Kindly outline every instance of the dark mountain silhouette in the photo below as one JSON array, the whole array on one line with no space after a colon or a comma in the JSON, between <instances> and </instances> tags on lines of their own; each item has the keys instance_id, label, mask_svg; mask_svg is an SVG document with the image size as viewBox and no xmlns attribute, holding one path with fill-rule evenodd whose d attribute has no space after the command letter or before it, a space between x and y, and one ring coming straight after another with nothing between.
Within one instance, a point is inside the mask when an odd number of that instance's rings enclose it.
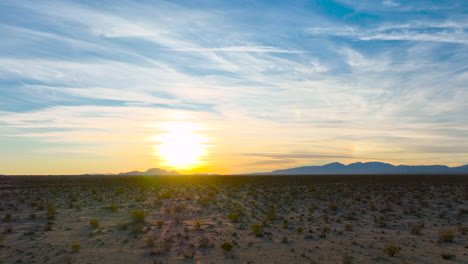
<instances>
[{"instance_id":1,"label":"dark mountain silhouette","mask_svg":"<svg viewBox=\"0 0 468 264\"><path fill-rule=\"evenodd\" d=\"M117 174L117 175L122 176L139 176L146 175L150 176L159 175L178 175L180 174L175 171L171 170L165 170L157 168L150 168L152 169L148 169L146 172L134 171L122 173Z\"/></svg>"},{"instance_id":2,"label":"dark mountain silhouette","mask_svg":"<svg viewBox=\"0 0 468 264\"><path fill-rule=\"evenodd\" d=\"M358 162L347 165L337 162L332 163L321 166L307 166L271 171L273 172L253 173L257 175L294 175L317 174L468 174L468 165L456 167L450 167L443 165L423 165L419 166L401 165L396 166L391 164L379 162L365 162L367 163Z\"/></svg>"}]
</instances>

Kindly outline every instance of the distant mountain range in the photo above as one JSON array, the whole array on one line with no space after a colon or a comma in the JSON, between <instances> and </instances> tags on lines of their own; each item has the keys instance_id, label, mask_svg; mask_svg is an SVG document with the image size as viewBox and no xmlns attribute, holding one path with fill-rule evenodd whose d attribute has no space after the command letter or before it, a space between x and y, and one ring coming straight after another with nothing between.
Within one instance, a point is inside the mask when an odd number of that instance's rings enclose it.
<instances>
[{"instance_id":1,"label":"distant mountain range","mask_svg":"<svg viewBox=\"0 0 468 264\"><path fill-rule=\"evenodd\" d=\"M321 166L306 166L272 171L268 172L252 173L247 175L326 175L349 174L468 174L468 165L456 167L450 167L443 165L422 165L418 166L404 165L395 165L379 162L358 162L347 165L337 162L332 163ZM145 175L149 176L166 175L180 175L179 173L173 170L167 170L156 168L151 168L144 172L134 171L115 174L113 175L124 176L141 176Z\"/></svg>"},{"instance_id":2,"label":"distant mountain range","mask_svg":"<svg viewBox=\"0 0 468 264\"><path fill-rule=\"evenodd\" d=\"M175 171L171 170L167 170L156 168L150 168L152 169L148 169L146 172L134 171L128 172L116 174L116 175L123 176L140 176L145 175L149 176L162 175L179 175L179 173Z\"/></svg>"},{"instance_id":3,"label":"distant mountain range","mask_svg":"<svg viewBox=\"0 0 468 264\"><path fill-rule=\"evenodd\" d=\"M456 167L450 167L443 165L423 165L419 166L401 165L396 166L391 164L379 162L365 162L367 163L358 162L347 165L337 162L332 163L321 166L307 166L271 171L273 172L253 173L253 175L297 175L318 174L322 175L333 174L405 174L468 174L468 165Z\"/></svg>"}]
</instances>

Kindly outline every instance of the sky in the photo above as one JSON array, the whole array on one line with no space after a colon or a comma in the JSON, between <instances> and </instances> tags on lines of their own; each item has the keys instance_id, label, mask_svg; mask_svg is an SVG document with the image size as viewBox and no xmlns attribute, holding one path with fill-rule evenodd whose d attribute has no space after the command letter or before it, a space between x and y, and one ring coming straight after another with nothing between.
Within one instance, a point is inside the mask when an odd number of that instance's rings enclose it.
<instances>
[{"instance_id":1,"label":"sky","mask_svg":"<svg viewBox=\"0 0 468 264\"><path fill-rule=\"evenodd\" d=\"M344 163L378 161L396 164L441 164L456 166L468 163L468 1L393 0L223 1L206 0L138 1L40 1L2 0L0 4L0 174L58 174L113 173L152 168L172 169L184 173L215 173L230 174L255 172L309 165L321 165L335 161Z\"/></svg>"}]
</instances>

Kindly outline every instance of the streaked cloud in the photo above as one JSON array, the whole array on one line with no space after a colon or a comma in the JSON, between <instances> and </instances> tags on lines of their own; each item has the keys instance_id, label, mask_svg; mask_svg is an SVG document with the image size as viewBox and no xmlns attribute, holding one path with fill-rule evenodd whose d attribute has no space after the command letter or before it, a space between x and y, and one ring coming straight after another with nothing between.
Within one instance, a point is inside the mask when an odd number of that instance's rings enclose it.
<instances>
[{"instance_id":1,"label":"streaked cloud","mask_svg":"<svg viewBox=\"0 0 468 264\"><path fill-rule=\"evenodd\" d=\"M152 2L8 1L0 3L0 34L4 36L0 45L0 143L8 144L1 154L15 153L0 167L16 171L10 164L17 164L24 158L34 161L35 153L43 153L51 161L69 147L72 158L93 165L93 169L112 172L111 163L119 162L119 171L161 166L162 162L153 155L150 139L162 132L155 125L183 116L208 128L205 137L212 139L209 155L203 157L205 164L211 164L210 172L238 173L282 166L311 165L335 161L348 162L377 159L394 163L416 164L434 162L456 165L465 163L467 153L462 151L468 127L467 87L468 31L464 11L467 7L463 1L448 1L445 5L425 2L339 0L335 1L316 1L304 6L293 3L275 5L267 1L257 2L261 16L241 2L205 2L184 3L161 1ZM28 141L27 156L13 150ZM68 168L48 169L40 165L44 173L65 172ZM102 166L91 160L91 152L103 159ZM39 159L23 171L32 171L40 163Z\"/></svg>"}]
</instances>

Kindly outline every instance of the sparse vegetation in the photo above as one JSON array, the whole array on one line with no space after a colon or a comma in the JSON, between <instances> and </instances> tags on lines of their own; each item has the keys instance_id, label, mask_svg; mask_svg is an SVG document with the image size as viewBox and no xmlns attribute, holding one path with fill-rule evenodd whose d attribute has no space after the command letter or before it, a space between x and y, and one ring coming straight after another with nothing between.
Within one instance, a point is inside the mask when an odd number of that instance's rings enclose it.
<instances>
[{"instance_id":1,"label":"sparse vegetation","mask_svg":"<svg viewBox=\"0 0 468 264\"><path fill-rule=\"evenodd\" d=\"M411 227L410 233L414 235L420 235L421 233L421 225L419 224L413 224Z\"/></svg>"},{"instance_id":2,"label":"sparse vegetation","mask_svg":"<svg viewBox=\"0 0 468 264\"><path fill-rule=\"evenodd\" d=\"M385 254L392 257L396 255L400 252L400 248L396 245L392 244L388 244L384 246L383 250Z\"/></svg>"},{"instance_id":3,"label":"sparse vegetation","mask_svg":"<svg viewBox=\"0 0 468 264\"><path fill-rule=\"evenodd\" d=\"M222 249L227 252L231 250L233 248L233 244L232 244L229 242L224 242L221 246Z\"/></svg>"},{"instance_id":4,"label":"sparse vegetation","mask_svg":"<svg viewBox=\"0 0 468 264\"><path fill-rule=\"evenodd\" d=\"M95 228L99 227L99 221L97 219L93 218L91 219L90 219L89 223L91 227Z\"/></svg>"},{"instance_id":5,"label":"sparse vegetation","mask_svg":"<svg viewBox=\"0 0 468 264\"><path fill-rule=\"evenodd\" d=\"M194 224L194 229L198 229L197 230L201 228L202 224L201 226L201 220L196 220Z\"/></svg>"},{"instance_id":6,"label":"sparse vegetation","mask_svg":"<svg viewBox=\"0 0 468 264\"><path fill-rule=\"evenodd\" d=\"M287 263L303 262L308 263L373 263L383 256L402 256L392 259L396 263L413 263L415 257L422 263L436 263L450 260L461 261L464 251L467 229L465 222L466 213L460 212L460 208L466 208L466 185L425 184L352 184L345 182L308 185L298 182L294 184L262 184L254 182L243 184L226 183L192 184L178 180L166 184L159 179L131 177L110 184L97 181L90 183L80 181L78 185L48 182L47 189L30 186L11 190L4 188L0 194L0 221L2 225L0 240L4 238L7 243L0 250L14 262L28 262L29 255L21 254L21 250L35 253L33 245L41 243L57 250L42 251L38 260L47 263L62 263L67 256L74 256L76 261L96 261L90 254L95 248L102 252L126 248L139 250L118 253L123 255L138 251L144 251L140 260L166 263L170 259L189 261L193 258L209 259L224 250L226 258L239 258L239 262L256 263L261 256L266 262L283 261ZM282 250L278 260L269 255L270 250ZM331 250L341 255L326 259ZM70 241L79 241L78 246L70 249ZM54 218L48 219L49 210L54 212ZM428 248L434 250L434 254L425 254ZM245 259L242 254L253 255L251 259ZM399 241L395 245L387 241Z\"/></svg>"},{"instance_id":7,"label":"sparse vegetation","mask_svg":"<svg viewBox=\"0 0 468 264\"><path fill-rule=\"evenodd\" d=\"M438 235L439 233L439 240L442 242L453 242L453 241L456 236L455 231L452 229L440 229Z\"/></svg>"},{"instance_id":8,"label":"sparse vegetation","mask_svg":"<svg viewBox=\"0 0 468 264\"><path fill-rule=\"evenodd\" d=\"M160 229L163 227L164 223L165 222L160 220L156 222L157 228Z\"/></svg>"},{"instance_id":9,"label":"sparse vegetation","mask_svg":"<svg viewBox=\"0 0 468 264\"><path fill-rule=\"evenodd\" d=\"M131 212L131 216L133 219L134 220L138 222L145 222L146 212L143 210L136 210Z\"/></svg>"},{"instance_id":10,"label":"sparse vegetation","mask_svg":"<svg viewBox=\"0 0 468 264\"><path fill-rule=\"evenodd\" d=\"M261 235L261 231L262 227L261 225L255 224L256 225L251 225L251 230L254 235L259 236Z\"/></svg>"},{"instance_id":11,"label":"sparse vegetation","mask_svg":"<svg viewBox=\"0 0 468 264\"><path fill-rule=\"evenodd\" d=\"M441 258L446 260L450 260L455 258L456 256L454 254L446 253L441 253Z\"/></svg>"},{"instance_id":12,"label":"sparse vegetation","mask_svg":"<svg viewBox=\"0 0 468 264\"><path fill-rule=\"evenodd\" d=\"M53 206L49 206L47 210L46 215L47 218L53 220L51 219L55 219L56 213L57 212L55 207Z\"/></svg>"},{"instance_id":13,"label":"sparse vegetation","mask_svg":"<svg viewBox=\"0 0 468 264\"><path fill-rule=\"evenodd\" d=\"M77 252L81 250L81 245L77 243L73 243L71 246L73 252Z\"/></svg>"}]
</instances>

